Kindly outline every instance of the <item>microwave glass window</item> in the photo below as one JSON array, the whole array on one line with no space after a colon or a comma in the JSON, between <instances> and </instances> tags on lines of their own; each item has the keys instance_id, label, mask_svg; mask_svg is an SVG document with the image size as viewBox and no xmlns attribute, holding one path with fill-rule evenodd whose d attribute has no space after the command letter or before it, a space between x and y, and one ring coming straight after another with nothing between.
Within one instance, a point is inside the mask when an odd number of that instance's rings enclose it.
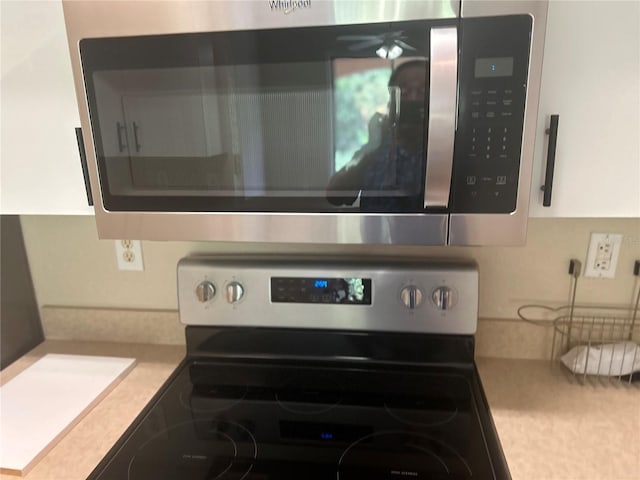
<instances>
[{"instance_id":1,"label":"microwave glass window","mask_svg":"<svg viewBox=\"0 0 640 480\"><path fill-rule=\"evenodd\" d=\"M239 32L228 32L82 40L81 50L104 203L108 209L144 210L339 211L420 211L424 188L429 34L427 22L396 23Z\"/></svg>"}]
</instances>

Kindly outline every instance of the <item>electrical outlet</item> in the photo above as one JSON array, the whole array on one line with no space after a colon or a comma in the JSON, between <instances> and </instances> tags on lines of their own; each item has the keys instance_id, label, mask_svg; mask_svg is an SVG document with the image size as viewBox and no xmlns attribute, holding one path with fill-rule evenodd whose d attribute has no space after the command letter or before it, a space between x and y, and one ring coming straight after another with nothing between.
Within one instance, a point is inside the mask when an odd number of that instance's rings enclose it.
<instances>
[{"instance_id":1,"label":"electrical outlet","mask_svg":"<svg viewBox=\"0 0 640 480\"><path fill-rule=\"evenodd\" d=\"M138 271L143 271L144 269L141 245L140 240L116 240L115 242L117 263L119 270Z\"/></svg>"},{"instance_id":2,"label":"electrical outlet","mask_svg":"<svg viewBox=\"0 0 640 480\"><path fill-rule=\"evenodd\" d=\"M593 233L591 235L586 264L585 277L600 278L614 278L623 235L619 234Z\"/></svg>"}]
</instances>

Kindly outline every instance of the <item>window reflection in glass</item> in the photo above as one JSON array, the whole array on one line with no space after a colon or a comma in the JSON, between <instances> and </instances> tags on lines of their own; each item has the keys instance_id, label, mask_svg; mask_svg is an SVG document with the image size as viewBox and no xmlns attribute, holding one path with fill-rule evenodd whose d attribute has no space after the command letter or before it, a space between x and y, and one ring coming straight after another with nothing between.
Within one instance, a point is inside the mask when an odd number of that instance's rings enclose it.
<instances>
[{"instance_id":1,"label":"window reflection in glass","mask_svg":"<svg viewBox=\"0 0 640 480\"><path fill-rule=\"evenodd\" d=\"M391 62L380 59L334 59L333 64L334 83L335 131L335 150L334 171L338 171L342 168L353 158L355 153L366 144L375 141L376 130L369 132L369 123L374 114L387 115L388 111L389 98L388 81L391 74Z\"/></svg>"},{"instance_id":2,"label":"window reflection in glass","mask_svg":"<svg viewBox=\"0 0 640 480\"><path fill-rule=\"evenodd\" d=\"M426 58L402 58L393 63L388 60L340 60L336 72L348 72L335 81L336 113L336 153L335 160L336 172L330 180L327 190L327 198L334 205L358 205L365 211L396 211L410 210L422 188L426 131L425 118L428 64Z\"/></svg>"}]
</instances>

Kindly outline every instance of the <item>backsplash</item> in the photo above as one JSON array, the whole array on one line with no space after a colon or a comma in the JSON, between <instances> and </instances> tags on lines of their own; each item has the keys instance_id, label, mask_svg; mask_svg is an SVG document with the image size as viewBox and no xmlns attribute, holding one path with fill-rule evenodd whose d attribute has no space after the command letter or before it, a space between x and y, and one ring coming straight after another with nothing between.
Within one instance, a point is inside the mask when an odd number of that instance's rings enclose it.
<instances>
[{"instance_id":1,"label":"backsplash","mask_svg":"<svg viewBox=\"0 0 640 480\"><path fill-rule=\"evenodd\" d=\"M185 345L184 326L180 323L177 310L143 310L104 308L45 306L41 310L41 317L46 340L100 341L105 342L159 344L164 345ZM480 319L476 336L475 350L477 356L490 357L546 360L550 358L553 333L551 326L544 328L517 320L495 319Z\"/></svg>"},{"instance_id":2,"label":"backsplash","mask_svg":"<svg viewBox=\"0 0 640 480\"><path fill-rule=\"evenodd\" d=\"M424 247L262 244L252 243L142 242L144 272L117 271L114 241L98 240L93 216L22 216L21 220L38 306L60 306L152 310L176 310L176 264L181 257L196 253L284 253L315 254L319 252L332 256L369 255L470 258L478 262L480 274L480 317L488 319L514 319L518 306L528 303L567 304L569 295L570 278L567 272L569 258L585 260L591 232L619 233L624 236L616 276L614 280L581 279L577 299L578 303L630 305L636 278L632 274L634 259L640 259L640 219L529 219L528 243L520 247Z\"/></svg>"}]
</instances>

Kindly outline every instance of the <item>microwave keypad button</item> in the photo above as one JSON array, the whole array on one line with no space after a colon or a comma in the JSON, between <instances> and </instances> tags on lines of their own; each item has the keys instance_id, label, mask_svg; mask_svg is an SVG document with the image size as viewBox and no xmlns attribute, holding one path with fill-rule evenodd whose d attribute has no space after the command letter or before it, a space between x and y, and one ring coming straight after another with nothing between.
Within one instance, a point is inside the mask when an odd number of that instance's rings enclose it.
<instances>
[{"instance_id":1,"label":"microwave keypad button","mask_svg":"<svg viewBox=\"0 0 640 480\"><path fill-rule=\"evenodd\" d=\"M489 118L495 118L496 115L495 112L491 111L487 112L486 113L486 117Z\"/></svg>"},{"instance_id":2,"label":"microwave keypad button","mask_svg":"<svg viewBox=\"0 0 640 480\"><path fill-rule=\"evenodd\" d=\"M469 157L473 158L474 157L477 150L477 139L475 129L473 127L472 132L471 140L469 144L468 143L469 147L468 154L469 152Z\"/></svg>"},{"instance_id":3,"label":"microwave keypad button","mask_svg":"<svg viewBox=\"0 0 640 480\"><path fill-rule=\"evenodd\" d=\"M512 95L513 91L510 89L506 89L505 91L504 89L504 94L507 95Z\"/></svg>"},{"instance_id":4,"label":"microwave keypad button","mask_svg":"<svg viewBox=\"0 0 640 480\"><path fill-rule=\"evenodd\" d=\"M467 176L466 179L466 184L469 185L475 185L476 183L476 176Z\"/></svg>"},{"instance_id":5,"label":"microwave keypad button","mask_svg":"<svg viewBox=\"0 0 640 480\"><path fill-rule=\"evenodd\" d=\"M489 90L486 92L490 95L495 95L497 94L497 90Z\"/></svg>"},{"instance_id":6,"label":"microwave keypad button","mask_svg":"<svg viewBox=\"0 0 640 480\"><path fill-rule=\"evenodd\" d=\"M471 93L473 96L478 96L482 95L483 91L481 90L475 90L471 91Z\"/></svg>"},{"instance_id":7,"label":"microwave keypad button","mask_svg":"<svg viewBox=\"0 0 640 480\"><path fill-rule=\"evenodd\" d=\"M507 176L497 176L496 181L496 185L506 185L507 181Z\"/></svg>"}]
</instances>

